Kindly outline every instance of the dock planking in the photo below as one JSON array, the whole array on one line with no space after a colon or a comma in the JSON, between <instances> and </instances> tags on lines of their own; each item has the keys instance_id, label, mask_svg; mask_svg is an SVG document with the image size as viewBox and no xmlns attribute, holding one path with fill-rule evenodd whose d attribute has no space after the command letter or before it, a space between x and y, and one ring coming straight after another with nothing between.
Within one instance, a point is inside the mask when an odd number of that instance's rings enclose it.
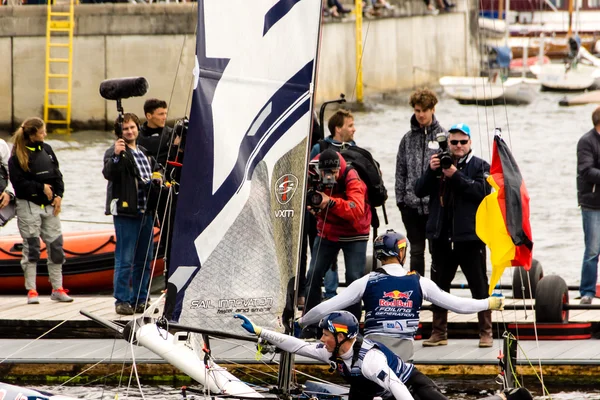
<instances>
[{"instance_id":1,"label":"dock planking","mask_svg":"<svg viewBox=\"0 0 600 400\"><path fill-rule=\"evenodd\" d=\"M115 313L114 300L111 296L76 296L73 303L57 303L42 295L39 305L26 305L26 296L1 296L2 306L0 313L0 360L9 364L41 364L56 363L63 364L124 363L131 362L132 353L138 363L162 364L163 360L147 350L131 345L123 340L104 335L87 335L88 331L97 324L79 313L83 309L110 320L124 322L131 320L132 316L121 316ZM600 372L600 339L583 340L526 340L519 341L518 364L524 367L531 361L535 365L539 362L545 366L589 366ZM421 341L416 341L414 361L416 365L465 367L471 365L483 365L494 366L498 364L498 354L502 352L502 340L495 339L493 348L479 348L477 338L455 338L456 335L450 335L449 345L430 348L422 346ZM211 342L213 353L218 363L256 364L254 345L230 340L215 339ZM502 312L493 312L493 320L497 330L501 331L508 323L532 323L536 317L533 310L522 311L506 310ZM36 339L44 333L26 339L19 334L39 325L39 329L63 325L75 325L74 337ZM600 322L600 310L570 310L570 322ZM460 314L449 312L449 324L457 326L477 326L477 314ZM432 316L431 311L421 311L421 320L424 326L430 325ZM532 300L506 299L507 304L532 304ZM300 364L314 364L314 361L299 356L295 361ZM6 327L16 327L15 335L8 334ZM456 368L444 368L445 372L456 371ZM571 298L571 304L578 304L578 300ZM468 368L463 368L461 373L469 373ZM600 303L596 298L594 304Z\"/></svg>"}]
</instances>

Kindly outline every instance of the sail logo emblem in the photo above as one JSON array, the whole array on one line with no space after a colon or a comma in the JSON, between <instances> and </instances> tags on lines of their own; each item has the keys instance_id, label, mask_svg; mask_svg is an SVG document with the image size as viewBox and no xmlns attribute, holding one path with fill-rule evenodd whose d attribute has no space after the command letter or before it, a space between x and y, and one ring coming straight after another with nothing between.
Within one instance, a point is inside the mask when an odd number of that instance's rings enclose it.
<instances>
[{"instance_id":1,"label":"sail logo emblem","mask_svg":"<svg viewBox=\"0 0 600 400\"><path fill-rule=\"evenodd\" d=\"M275 186L275 192L278 202L282 205L289 203L293 197L297 189L298 185L298 178L291 174L287 174L282 176L276 181Z\"/></svg>"}]
</instances>

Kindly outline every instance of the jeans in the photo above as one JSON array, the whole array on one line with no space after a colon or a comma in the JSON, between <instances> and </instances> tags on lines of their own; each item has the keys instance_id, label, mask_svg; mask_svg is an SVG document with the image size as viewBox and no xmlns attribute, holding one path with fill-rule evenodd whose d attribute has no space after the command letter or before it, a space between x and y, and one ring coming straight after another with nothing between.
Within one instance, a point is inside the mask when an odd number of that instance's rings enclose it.
<instances>
[{"instance_id":1,"label":"jeans","mask_svg":"<svg viewBox=\"0 0 600 400\"><path fill-rule=\"evenodd\" d=\"M331 298L337 295L337 289L339 285L339 278L337 266L337 261L335 261L333 266L329 269L327 271L324 278L324 286L325 290L324 299L326 300Z\"/></svg>"},{"instance_id":2,"label":"jeans","mask_svg":"<svg viewBox=\"0 0 600 400\"><path fill-rule=\"evenodd\" d=\"M368 241L338 242L331 241L317 236L313 245L313 252L307 277L307 291L305 307L305 313L320 303L321 297L321 284L324 277L331 264L335 261L340 250L343 252L345 263L345 282L349 284L363 276L365 270L367 245ZM359 320L360 316L360 302L352 307L351 311Z\"/></svg>"},{"instance_id":3,"label":"jeans","mask_svg":"<svg viewBox=\"0 0 600 400\"><path fill-rule=\"evenodd\" d=\"M116 236L114 280L114 292L115 304L128 303L134 306L147 303L148 291L151 274L150 263L153 257L153 218L145 215L136 217L113 216Z\"/></svg>"},{"instance_id":4,"label":"jeans","mask_svg":"<svg viewBox=\"0 0 600 400\"><path fill-rule=\"evenodd\" d=\"M400 209L402 218L406 231L406 235L410 244L410 270L418 272L420 276L425 276L425 257L426 235L426 226L428 218L428 215L420 215L416 208L404 207Z\"/></svg>"},{"instance_id":5,"label":"jeans","mask_svg":"<svg viewBox=\"0 0 600 400\"><path fill-rule=\"evenodd\" d=\"M600 253L600 210L581 208L582 215L584 236L585 248L583 260L580 287L580 292L581 296L587 296L594 297L596 292L596 288L598 269L598 264Z\"/></svg>"}]
</instances>

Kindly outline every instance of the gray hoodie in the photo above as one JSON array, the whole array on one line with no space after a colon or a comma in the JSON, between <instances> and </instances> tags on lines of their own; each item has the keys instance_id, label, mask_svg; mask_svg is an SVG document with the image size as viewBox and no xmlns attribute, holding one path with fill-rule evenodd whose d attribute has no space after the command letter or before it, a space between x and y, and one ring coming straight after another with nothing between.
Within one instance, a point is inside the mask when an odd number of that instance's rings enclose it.
<instances>
[{"instance_id":1,"label":"gray hoodie","mask_svg":"<svg viewBox=\"0 0 600 400\"><path fill-rule=\"evenodd\" d=\"M419 198L415 195L415 186L416 182L427 169L432 155L438 152L435 139L436 135L440 132L447 133L445 129L441 127L434 115L433 120L431 125L427 127L421 127L413 114L411 121L411 130L405 134L401 140L397 155L395 182L395 186L396 202L399 206L404 205L411 208L416 208L421 215L429 213L428 207L429 197Z\"/></svg>"}]
</instances>

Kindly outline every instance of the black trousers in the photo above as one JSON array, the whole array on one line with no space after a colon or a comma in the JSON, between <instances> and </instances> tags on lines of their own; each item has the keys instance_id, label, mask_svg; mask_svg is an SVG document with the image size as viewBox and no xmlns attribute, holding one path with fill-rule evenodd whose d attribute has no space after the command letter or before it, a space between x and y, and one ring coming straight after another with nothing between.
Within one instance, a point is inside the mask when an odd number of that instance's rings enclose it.
<instances>
[{"instance_id":1,"label":"black trousers","mask_svg":"<svg viewBox=\"0 0 600 400\"><path fill-rule=\"evenodd\" d=\"M406 235L409 241L410 247L410 270L418 272L421 276L425 276L425 256L426 234L426 226L428 218L428 215L420 215L417 209L408 207L404 207L400 209L402 218L406 231Z\"/></svg>"},{"instance_id":2,"label":"black trousers","mask_svg":"<svg viewBox=\"0 0 600 400\"><path fill-rule=\"evenodd\" d=\"M428 377L415 368L406 383L407 387L413 396L415 400L448 400L447 397L442 394L436 384Z\"/></svg>"},{"instance_id":3,"label":"black trousers","mask_svg":"<svg viewBox=\"0 0 600 400\"><path fill-rule=\"evenodd\" d=\"M449 292L451 284L455 276L459 265L466 278L473 298L476 299L484 299L488 297L488 282L486 270L486 257L485 244L479 240L462 242L456 242L452 243L445 239L430 240L430 246L432 254L433 262L431 273L431 279L443 290ZM445 309L433 306L440 311Z\"/></svg>"}]
</instances>

